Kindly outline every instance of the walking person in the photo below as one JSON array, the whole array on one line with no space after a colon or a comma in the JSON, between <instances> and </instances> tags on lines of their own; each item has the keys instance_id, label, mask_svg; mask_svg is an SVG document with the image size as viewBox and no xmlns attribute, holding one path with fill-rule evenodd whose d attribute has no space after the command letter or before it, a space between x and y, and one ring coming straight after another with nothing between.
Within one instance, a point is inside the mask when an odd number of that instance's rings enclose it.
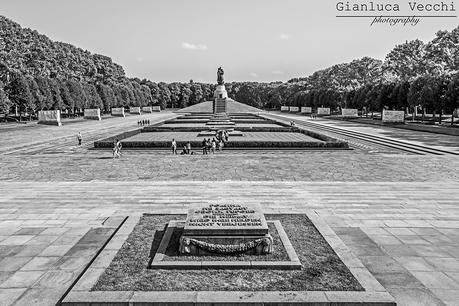
<instances>
[{"instance_id":1,"label":"walking person","mask_svg":"<svg viewBox=\"0 0 459 306\"><path fill-rule=\"evenodd\" d=\"M172 154L175 155L177 154L177 144L175 140L176 139L172 139L171 147L172 151Z\"/></svg>"},{"instance_id":2,"label":"walking person","mask_svg":"<svg viewBox=\"0 0 459 306\"><path fill-rule=\"evenodd\" d=\"M112 148L113 159L115 159L116 158L118 153L117 152L117 145L118 141L116 138L113 143L113 150Z\"/></svg>"},{"instance_id":3,"label":"walking person","mask_svg":"<svg viewBox=\"0 0 459 306\"><path fill-rule=\"evenodd\" d=\"M215 154L216 150L216 142L215 138L213 138L211 144L211 148L212 154Z\"/></svg>"},{"instance_id":4,"label":"walking person","mask_svg":"<svg viewBox=\"0 0 459 306\"><path fill-rule=\"evenodd\" d=\"M207 141L205 137L202 142L202 149L203 155L207 155L208 154L207 149Z\"/></svg>"},{"instance_id":5,"label":"walking person","mask_svg":"<svg viewBox=\"0 0 459 306\"><path fill-rule=\"evenodd\" d=\"M186 145L187 154L191 154L192 153L191 150L191 143L188 141Z\"/></svg>"},{"instance_id":6,"label":"walking person","mask_svg":"<svg viewBox=\"0 0 459 306\"><path fill-rule=\"evenodd\" d=\"M78 145L81 146L82 142L82 136L81 132L78 132L78 133L76 137L78 141Z\"/></svg>"},{"instance_id":7,"label":"walking person","mask_svg":"<svg viewBox=\"0 0 459 306\"><path fill-rule=\"evenodd\" d=\"M218 143L219 147L218 145L218 150L221 151L222 151L224 144L223 140L220 140Z\"/></svg>"},{"instance_id":8,"label":"walking person","mask_svg":"<svg viewBox=\"0 0 459 306\"><path fill-rule=\"evenodd\" d=\"M117 138L114 143L113 154L113 159L118 158L122 157L121 156L121 151L122 147L121 140L120 142Z\"/></svg>"}]
</instances>

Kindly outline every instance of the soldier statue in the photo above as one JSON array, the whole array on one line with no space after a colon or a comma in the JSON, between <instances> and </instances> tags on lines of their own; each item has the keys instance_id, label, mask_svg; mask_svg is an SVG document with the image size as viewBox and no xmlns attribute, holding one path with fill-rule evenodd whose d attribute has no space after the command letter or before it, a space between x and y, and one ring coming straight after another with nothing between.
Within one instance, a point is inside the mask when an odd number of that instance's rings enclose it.
<instances>
[{"instance_id":1,"label":"soldier statue","mask_svg":"<svg viewBox=\"0 0 459 306\"><path fill-rule=\"evenodd\" d=\"M220 66L217 71L217 81L218 85L224 85L224 81L223 77L224 73L223 69Z\"/></svg>"}]
</instances>

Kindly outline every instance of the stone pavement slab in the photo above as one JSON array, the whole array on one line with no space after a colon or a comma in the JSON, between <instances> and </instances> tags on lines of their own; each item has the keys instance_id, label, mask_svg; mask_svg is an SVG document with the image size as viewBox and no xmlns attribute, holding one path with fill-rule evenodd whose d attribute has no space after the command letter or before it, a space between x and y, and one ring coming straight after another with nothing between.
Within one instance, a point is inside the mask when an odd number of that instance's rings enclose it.
<instances>
[{"instance_id":1,"label":"stone pavement slab","mask_svg":"<svg viewBox=\"0 0 459 306\"><path fill-rule=\"evenodd\" d=\"M417 302L430 301L432 305L451 302L451 298L459 288L459 282L456 270L457 258L452 254L459 246L458 240L459 230L450 225L459 222L459 207L454 199L459 198L459 190L454 182L247 182L229 181L225 182L193 181L161 182L123 181L59 182L4 182L0 183L0 193L9 199L0 205L0 231L11 237L28 236L15 234L22 231L26 234L31 226L17 218L25 213L42 231L25 241L17 240L18 245L0 245L0 252L4 258L0 262L0 270L4 270L4 287L22 275L14 276L16 272L45 272L22 297L24 302L34 301L40 294L37 286L48 287L53 279L62 279L61 294L65 291L69 279L77 274L90 260L91 246L104 240L108 235L106 230L99 229L88 234L94 224L111 223L107 217L147 213L186 213L190 204L223 200L229 200L238 203L255 203L260 205L265 213L286 212L302 212L311 209L320 215L340 236L346 244L373 272L377 279L393 293L400 305L409 305ZM59 236L55 241L46 241L44 249L36 256L16 256L28 246L44 246L26 243L39 236ZM42 226L51 220L61 220L61 223ZM437 297L435 290L447 290ZM423 220L423 228L417 223L412 220ZM50 292L49 297L57 296L56 292ZM58 252L60 245L67 251ZM10 291L9 297L20 291ZM77 241L85 242L78 246L74 246ZM441 236L441 240L431 240Z\"/></svg>"}]
</instances>

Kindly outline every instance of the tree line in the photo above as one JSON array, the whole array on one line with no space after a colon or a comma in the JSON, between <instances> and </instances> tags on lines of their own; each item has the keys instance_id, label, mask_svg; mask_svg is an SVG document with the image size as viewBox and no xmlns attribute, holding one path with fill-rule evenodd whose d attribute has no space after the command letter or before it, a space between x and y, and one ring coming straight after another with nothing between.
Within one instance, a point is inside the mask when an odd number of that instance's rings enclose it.
<instances>
[{"instance_id":1,"label":"tree line","mask_svg":"<svg viewBox=\"0 0 459 306\"><path fill-rule=\"evenodd\" d=\"M126 77L123 68L108 57L89 52L65 43L55 42L33 30L23 28L7 18L0 16L0 114L15 111L22 113L34 113L39 110L57 109L75 112L85 108L99 108L107 112L113 107L145 106L159 105L163 108L181 108L212 99L215 85L195 82L156 83L149 80ZM309 76L282 82L261 83L255 82L233 82L224 84L231 98L258 108L279 109L281 105L340 108L344 107L380 111L385 108L402 110L418 108L421 112L452 113L459 105L459 26L451 31L439 31L432 41L425 43L419 40L408 41L394 47L383 60L366 57L347 63L338 64L316 72Z\"/></svg>"}]
</instances>

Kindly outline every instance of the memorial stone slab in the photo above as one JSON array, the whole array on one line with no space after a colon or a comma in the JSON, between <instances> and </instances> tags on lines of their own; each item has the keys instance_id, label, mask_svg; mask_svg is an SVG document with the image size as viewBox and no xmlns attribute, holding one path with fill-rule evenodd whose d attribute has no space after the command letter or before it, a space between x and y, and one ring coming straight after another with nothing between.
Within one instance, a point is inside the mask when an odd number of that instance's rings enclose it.
<instances>
[{"instance_id":1,"label":"memorial stone slab","mask_svg":"<svg viewBox=\"0 0 459 306\"><path fill-rule=\"evenodd\" d=\"M281 106L281 112L288 112L289 110L289 106Z\"/></svg>"},{"instance_id":2,"label":"memorial stone slab","mask_svg":"<svg viewBox=\"0 0 459 306\"><path fill-rule=\"evenodd\" d=\"M38 124L53 125L61 126L60 111L58 110L49 110L47 111L38 111Z\"/></svg>"},{"instance_id":3,"label":"memorial stone slab","mask_svg":"<svg viewBox=\"0 0 459 306\"><path fill-rule=\"evenodd\" d=\"M101 120L100 109L98 108L94 109L84 109L84 119Z\"/></svg>"},{"instance_id":4,"label":"memorial stone slab","mask_svg":"<svg viewBox=\"0 0 459 306\"><path fill-rule=\"evenodd\" d=\"M342 108L342 117L353 118L358 117L358 111L359 110L355 109Z\"/></svg>"},{"instance_id":5,"label":"memorial stone slab","mask_svg":"<svg viewBox=\"0 0 459 306\"><path fill-rule=\"evenodd\" d=\"M312 113L312 107L301 107L300 113L301 111L301 113L310 114Z\"/></svg>"},{"instance_id":6,"label":"memorial stone slab","mask_svg":"<svg viewBox=\"0 0 459 306\"><path fill-rule=\"evenodd\" d=\"M148 113L152 113L153 111L152 107L150 106L148 107L142 107L142 112Z\"/></svg>"},{"instance_id":7,"label":"memorial stone slab","mask_svg":"<svg viewBox=\"0 0 459 306\"><path fill-rule=\"evenodd\" d=\"M200 204L192 206L189 210L186 221L183 234L186 235L203 236L229 235L233 236L256 235L263 235L268 234L268 225L259 205L223 204Z\"/></svg>"},{"instance_id":8,"label":"memorial stone slab","mask_svg":"<svg viewBox=\"0 0 459 306\"><path fill-rule=\"evenodd\" d=\"M140 115L141 113L140 107L130 107L130 114L135 114Z\"/></svg>"},{"instance_id":9,"label":"memorial stone slab","mask_svg":"<svg viewBox=\"0 0 459 306\"><path fill-rule=\"evenodd\" d=\"M290 106L289 108L289 112L299 112L299 107L294 106Z\"/></svg>"},{"instance_id":10,"label":"memorial stone slab","mask_svg":"<svg viewBox=\"0 0 459 306\"><path fill-rule=\"evenodd\" d=\"M405 119L405 115L404 111L399 111L383 110L382 118L382 122L387 123L404 123Z\"/></svg>"},{"instance_id":11,"label":"memorial stone slab","mask_svg":"<svg viewBox=\"0 0 459 306\"><path fill-rule=\"evenodd\" d=\"M112 108L111 111L112 116L118 116L125 117L125 115L124 108Z\"/></svg>"},{"instance_id":12,"label":"memorial stone slab","mask_svg":"<svg viewBox=\"0 0 459 306\"><path fill-rule=\"evenodd\" d=\"M152 109L153 112L161 112L161 107L159 106L153 106Z\"/></svg>"},{"instance_id":13,"label":"memorial stone slab","mask_svg":"<svg viewBox=\"0 0 459 306\"><path fill-rule=\"evenodd\" d=\"M330 108L318 108L317 111L317 115L330 115Z\"/></svg>"}]
</instances>

